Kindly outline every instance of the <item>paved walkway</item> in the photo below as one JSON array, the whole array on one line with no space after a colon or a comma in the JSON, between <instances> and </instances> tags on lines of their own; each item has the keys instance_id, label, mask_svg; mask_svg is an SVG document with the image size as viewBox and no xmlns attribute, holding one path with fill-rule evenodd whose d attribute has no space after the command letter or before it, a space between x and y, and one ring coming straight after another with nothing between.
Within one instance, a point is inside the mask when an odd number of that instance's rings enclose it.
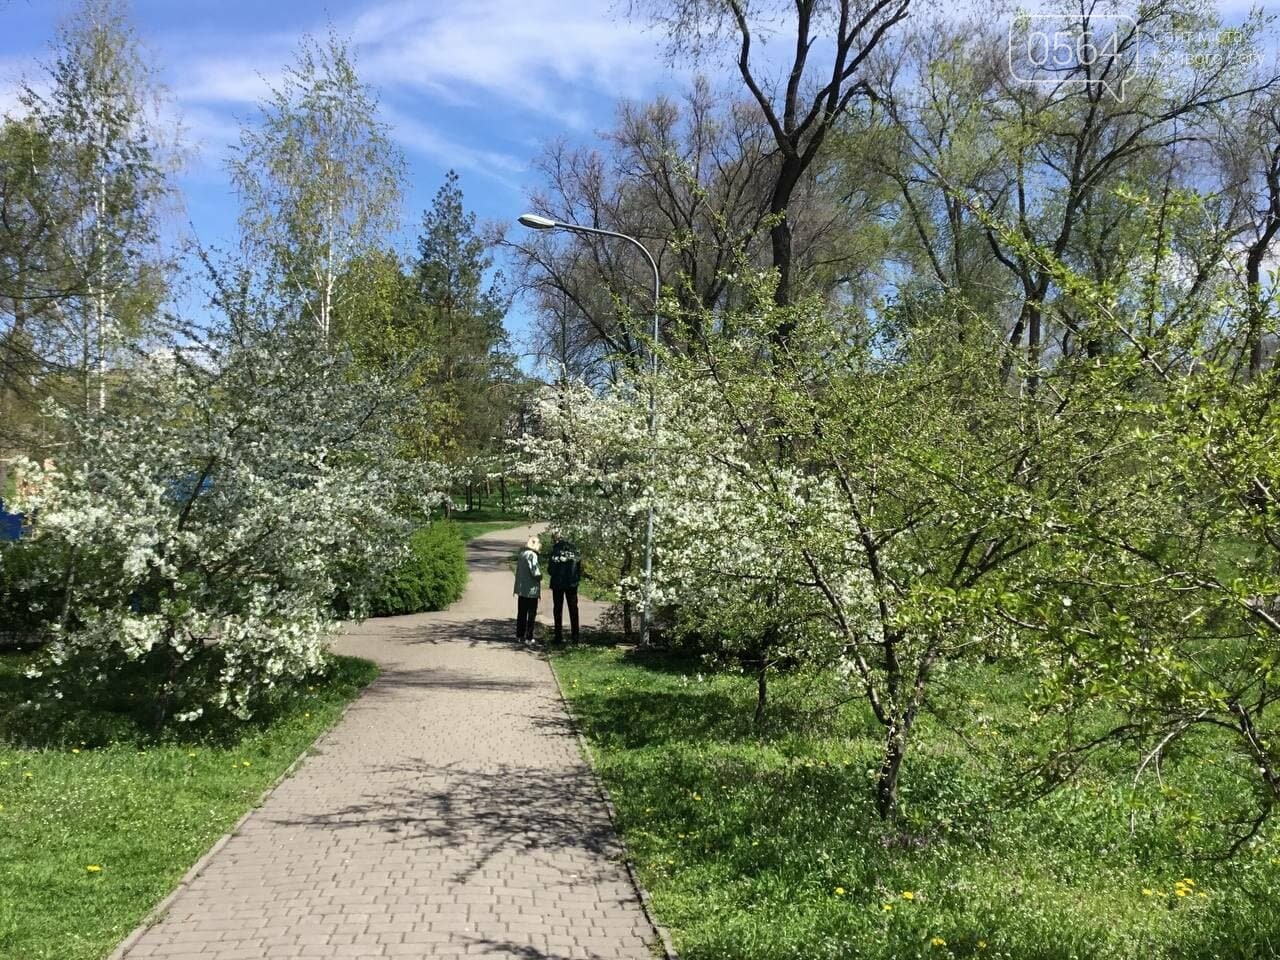
<instances>
[{"instance_id":1,"label":"paved walkway","mask_svg":"<svg viewBox=\"0 0 1280 960\"><path fill-rule=\"evenodd\" d=\"M384 671L291 779L281 784L126 955L131 960L150 958L218 960L372 957L652 960L654 935L619 859L618 842L582 759L545 659L514 646L514 601L507 559L527 537L528 529L492 534L471 542L471 576L465 596L446 612L374 620L348 630L335 649L378 661Z\"/></svg>"}]
</instances>

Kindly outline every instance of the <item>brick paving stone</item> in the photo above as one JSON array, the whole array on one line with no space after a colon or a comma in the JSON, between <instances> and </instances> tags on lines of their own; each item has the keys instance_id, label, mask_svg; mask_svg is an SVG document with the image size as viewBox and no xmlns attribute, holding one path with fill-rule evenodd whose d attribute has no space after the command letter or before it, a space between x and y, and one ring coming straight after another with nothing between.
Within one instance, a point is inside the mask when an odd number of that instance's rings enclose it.
<instances>
[{"instance_id":1,"label":"brick paving stone","mask_svg":"<svg viewBox=\"0 0 1280 960\"><path fill-rule=\"evenodd\" d=\"M528 960L652 960L655 937L620 859L620 847L587 769L545 659L514 644L514 603L508 559L532 530L524 528L478 537L468 548L470 578L464 598L444 612L374 620L347 628L334 650L378 661L383 672L288 781L282 782L133 946L126 958L226 960L259 955L273 958L480 957ZM540 610L541 628L549 636L550 591ZM591 625L601 607L583 600L583 621Z\"/></svg>"}]
</instances>

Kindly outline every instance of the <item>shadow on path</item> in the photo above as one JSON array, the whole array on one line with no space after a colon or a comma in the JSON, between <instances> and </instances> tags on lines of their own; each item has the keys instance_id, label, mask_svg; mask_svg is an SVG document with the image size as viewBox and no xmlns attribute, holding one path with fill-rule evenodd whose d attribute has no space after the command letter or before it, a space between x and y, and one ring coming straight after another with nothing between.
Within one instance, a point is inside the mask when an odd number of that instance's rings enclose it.
<instances>
[{"instance_id":1,"label":"shadow on path","mask_svg":"<svg viewBox=\"0 0 1280 960\"><path fill-rule=\"evenodd\" d=\"M316 815L291 818L268 817L271 823L330 831L374 827L385 831L396 842L429 840L431 845L463 855L464 863L452 878L454 883L465 883L480 873L499 854L514 852L540 852L571 869L567 874L577 883L594 883L615 875L614 870L598 868L621 853L611 826L588 777L567 777L568 772L505 764L481 771L454 764L439 767L419 758L371 769L369 781L388 784L376 797Z\"/></svg>"}]
</instances>

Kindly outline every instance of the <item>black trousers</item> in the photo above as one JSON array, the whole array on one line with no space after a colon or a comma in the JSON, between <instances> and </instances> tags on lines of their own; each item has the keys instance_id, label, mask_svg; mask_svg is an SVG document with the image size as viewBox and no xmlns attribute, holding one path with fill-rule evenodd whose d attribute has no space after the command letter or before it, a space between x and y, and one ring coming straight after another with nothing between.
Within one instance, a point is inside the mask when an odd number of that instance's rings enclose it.
<instances>
[{"instance_id":1,"label":"black trousers","mask_svg":"<svg viewBox=\"0 0 1280 960\"><path fill-rule=\"evenodd\" d=\"M562 607L567 601L571 628L571 639L576 643L579 636L579 622L578 591L577 586L562 588L552 587L555 634L555 641L559 643L563 642L562 621Z\"/></svg>"},{"instance_id":2,"label":"black trousers","mask_svg":"<svg viewBox=\"0 0 1280 960\"><path fill-rule=\"evenodd\" d=\"M528 598L522 596L518 598L518 605L516 635L517 640L532 639L534 635L534 627L536 620L538 597Z\"/></svg>"}]
</instances>

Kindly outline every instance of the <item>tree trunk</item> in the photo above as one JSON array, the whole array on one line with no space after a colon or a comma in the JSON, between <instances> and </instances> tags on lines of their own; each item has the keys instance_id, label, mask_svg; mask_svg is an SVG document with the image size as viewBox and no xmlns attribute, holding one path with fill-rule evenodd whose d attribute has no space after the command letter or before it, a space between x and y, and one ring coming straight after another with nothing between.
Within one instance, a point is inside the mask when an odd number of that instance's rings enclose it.
<instances>
[{"instance_id":1,"label":"tree trunk","mask_svg":"<svg viewBox=\"0 0 1280 960\"><path fill-rule=\"evenodd\" d=\"M758 731L763 725L767 702L767 676L769 665L768 659L762 657L758 665L757 678L757 694L756 705L752 722Z\"/></svg>"},{"instance_id":2,"label":"tree trunk","mask_svg":"<svg viewBox=\"0 0 1280 960\"><path fill-rule=\"evenodd\" d=\"M898 801L898 789L901 767L905 754L906 744L904 735L900 734L896 724L890 727L886 737L884 757L879 772L876 788L876 808L881 820L891 820L896 816Z\"/></svg>"}]
</instances>

